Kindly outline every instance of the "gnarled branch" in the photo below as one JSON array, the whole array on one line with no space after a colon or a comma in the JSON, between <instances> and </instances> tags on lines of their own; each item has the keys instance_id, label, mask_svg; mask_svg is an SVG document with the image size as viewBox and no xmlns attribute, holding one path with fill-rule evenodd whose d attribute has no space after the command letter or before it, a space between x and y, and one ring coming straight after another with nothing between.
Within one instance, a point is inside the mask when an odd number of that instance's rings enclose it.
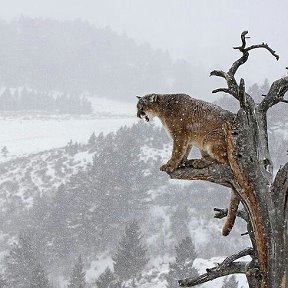
<instances>
[{"instance_id":1,"label":"gnarled branch","mask_svg":"<svg viewBox=\"0 0 288 288\"><path fill-rule=\"evenodd\" d=\"M270 107L280 102L284 102L287 103L288 101L284 100L284 96L288 90L288 76L281 78L273 82L268 93L259 105L259 111L262 111L262 113L266 113Z\"/></svg>"},{"instance_id":2,"label":"gnarled branch","mask_svg":"<svg viewBox=\"0 0 288 288\"><path fill-rule=\"evenodd\" d=\"M245 50L248 51L253 50L251 49L263 48L269 51L276 59L278 61L280 57L279 56L273 49L269 47L267 43L261 43L263 44L253 45L251 46L246 48Z\"/></svg>"},{"instance_id":3,"label":"gnarled branch","mask_svg":"<svg viewBox=\"0 0 288 288\"><path fill-rule=\"evenodd\" d=\"M177 281L181 287L191 287L208 282L217 278L233 274L238 273L246 274L247 272L248 262L239 261L235 262L234 261L245 256L251 255L255 254L253 248L247 248L243 250L224 259L224 261L216 266L212 268L206 269L207 273L206 273L194 278L190 278L182 280ZM250 270L253 267L249 267Z\"/></svg>"},{"instance_id":4,"label":"gnarled branch","mask_svg":"<svg viewBox=\"0 0 288 288\"><path fill-rule=\"evenodd\" d=\"M228 266L219 267L220 265L211 269L210 268L208 273L203 274L196 278L190 278L178 281L180 287L191 287L208 282L209 281L225 276L235 274L241 274L239 273L245 274L246 272L246 267L247 263L245 262L235 262L233 263L232 263Z\"/></svg>"},{"instance_id":5,"label":"gnarled branch","mask_svg":"<svg viewBox=\"0 0 288 288\"><path fill-rule=\"evenodd\" d=\"M233 95L233 93L230 89L226 88L219 88L212 91L213 94L217 93L222 92Z\"/></svg>"},{"instance_id":6,"label":"gnarled branch","mask_svg":"<svg viewBox=\"0 0 288 288\"><path fill-rule=\"evenodd\" d=\"M247 62L247 61L249 57L249 51L259 48L263 48L269 51L277 60L279 59L279 55L277 55L273 49L269 47L267 43L264 43L247 47L246 46L246 42L248 31L244 31L241 33L241 37L242 45L237 47L233 47L233 49L238 49L241 53L242 51L242 56L233 63L231 67L227 73L220 70L215 70L210 73L210 76L216 76L224 78L226 80L228 88L220 88L215 90L214 89L212 93L223 92L228 93L232 95L238 100L239 100L240 94L244 95L247 101L251 102L252 104L253 98L252 100L251 96L246 93L239 93L240 88L235 79L235 75L240 66Z\"/></svg>"},{"instance_id":7,"label":"gnarled branch","mask_svg":"<svg viewBox=\"0 0 288 288\"><path fill-rule=\"evenodd\" d=\"M231 185L234 181L232 171L228 165L215 163L199 169L193 167L193 160L189 160L187 164L188 166L183 167L176 169L173 173L169 173L170 179L197 180L205 180L210 182L219 184L226 187L231 187Z\"/></svg>"}]
</instances>

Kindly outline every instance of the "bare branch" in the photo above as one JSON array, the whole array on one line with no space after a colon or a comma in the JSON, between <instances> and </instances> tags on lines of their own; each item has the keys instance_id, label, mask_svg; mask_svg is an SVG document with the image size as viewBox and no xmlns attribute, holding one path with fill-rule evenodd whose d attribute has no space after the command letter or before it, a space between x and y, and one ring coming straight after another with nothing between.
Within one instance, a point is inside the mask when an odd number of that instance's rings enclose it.
<instances>
[{"instance_id":1,"label":"bare branch","mask_svg":"<svg viewBox=\"0 0 288 288\"><path fill-rule=\"evenodd\" d=\"M251 255L250 256L254 254L254 249L251 247L249 247L235 254L233 254L225 259L222 263L222 265L226 265L224 266L230 265L228 264L236 260L245 256Z\"/></svg>"},{"instance_id":2,"label":"bare branch","mask_svg":"<svg viewBox=\"0 0 288 288\"><path fill-rule=\"evenodd\" d=\"M191 287L208 282L217 278L229 275L236 274L241 274L239 273L245 274L246 272L246 267L247 263L245 262L235 262L226 267L220 267L220 266L209 269L209 272L206 273L199 276L195 278L190 278L178 281L180 287Z\"/></svg>"},{"instance_id":3,"label":"bare branch","mask_svg":"<svg viewBox=\"0 0 288 288\"><path fill-rule=\"evenodd\" d=\"M235 75L239 67L244 64L248 60L249 54L249 53L244 50L243 53L243 55L237 60L233 63L231 68L229 70L227 74L231 76L231 77Z\"/></svg>"},{"instance_id":4,"label":"bare branch","mask_svg":"<svg viewBox=\"0 0 288 288\"><path fill-rule=\"evenodd\" d=\"M237 100L238 98L238 90L239 88L234 76L229 75L226 73L220 70L215 70L210 73L210 76L216 76L224 78L226 80L228 87L229 88L221 88L213 90L212 93L223 92L228 93L235 97Z\"/></svg>"},{"instance_id":5,"label":"bare branch","mask_svg":"<svg viewBox=\"0 0 288 288\"><path fill-rule=\"evenodd\" d=\"M276 104L280 102L284 102L287 103L288 101L284 100L284 96L288 90L288 76L281 78L273 82L268 93L259 105L259 110L264 112L262 113L266 113L269 108Z\"/></svg>"},{"instance_id":6,"label":"bare branch","mask_svg":"<svg viewBox=\"0 0 288 288\"><path fill-rule=\"evenodd\" d=\"M284 100L280 100L280 102L287 103L288 103L288 100L282 99ZM260 96L266 97L268 95L263 94ZM212 91L212 93L213 93L213 92Z\"/></svg>"},{"instance_id":7,"label":"bare branch","mask_svg":"<svg viewBox=\"0 0 288 288\"><path fill-rule=\"evenodd\" d=\"M241 33L241 37L242 45L238 47L233 47L233 49L240 49L238 50L243 51L245 49L246 45L246 38L251 38L245 35L249 34L248 33L248 31L244 31Z\"/></svg>"},{"instance_id":8,"label":"bare branch","mask_svg":"<svg viewBox=\"0 0 288 288\"><path fill-rule=\"evenodd\" d=\"M228 209L214 208L215 213L214 218L221 219L227 216L228 212ZM242 219L247 222L248 222L249 217L246 211L242 210L238 210L236 214L236 216Z\"/></svg>"},{"instance_id":9,"label":"bare branch","mask_svg":"<svg viewBox=\"0 0 288 288\"><path fill-rule=\"evenodd\" d=\"M182 280L177 281L181 287L192 287L199 284L205 283L214 279L232 274L240 273L244 273L244 275L247 271L248 262L233 262L236 260L245 256L254 254L254 252L253 248L247 248L243 250L226 258L223 262L212 268L206 269L207 273L206 273L194 278L190 278Z\"/></svg>"},{"instance_id":10,"label":"bare branch","mask_svg":"<svg viewBox=\"0 0 288 288\"><path fill-rule=\"evenodd\" d=\"M227 88L219 88L212 91L213 94L216 93L222 92L233 95L232 91Z\"/></svg>"},{"instance_id":11,"label":"bare branch","mask_svg":"<svg viewBox=\"0 0 288 288\"><path fill-rule=\"evenodd\" d=\"M210 76L216 76L221 77L225 79L227 79L227 75L224 71L220 70L214 70L210 72Z\"/></svg>"},{"instance_id":12,"label":"bare branch","mask_svg":"<svg viewBox=\"0 0 288 288\"><path fill-rule=\"evenodd\" d=\"M248 103L248 108L253 106L254 102L251 96L245 93L245 87L237 84L237 82L235 79L235 75L239 67L245 63L248 59L249 55L249 51L259 48L263 48L269 51L278 61L280 55L277 55L273 49L269 47L267 43L264 43L247 47L246 46L246 42L248 31L243 31L241 34L242 45L237 47L233 47L233 49L238 49L243 54L240 58L234 62L228 72L226 73L220 70L215 70L210 73L210 76L216 76L224 78L226 80L228 88L221 88L213 90L212 93L224 92L230 94L242 103L242 105ZM241 94L241 96L238 95Z\"/></svg>"},{"instance_id":13,"label":"bare branch","mask_svg":"<svg viewBox=\"0 0 288 288\"><path fill-rule=\"evenodd\" d=\"M249 51L253 49L262 48L267 49L276 59L278 61L280 57L276 53L273 49L269 47L267 43L261 43L263 44L253 45L251 46L246 48L245 50L248 52Z\"/></svg>"},{"instance_id":14,"label":"bare branch","mask_svg":"<svg viewBox=\"0 0 288 288\"><path fill-rule=\"evenodd\" d=\"M253 45L246 48L246 38L249 38L246 36L248 33L248 31L244 31L241 35L242 45L238 47L234 47L234 49L236 49L240 50L243 54L241 58L234 62L232 66L227 74L232 75L234 76L240 66L244 64L248 59L249 55L249 51L255 49L259 48L263 48L267 50L278 60L279 60L279 55L277 55L273 49L269 47L267 43L257 44L259 45Z\"/></svg>"}]
</instances>

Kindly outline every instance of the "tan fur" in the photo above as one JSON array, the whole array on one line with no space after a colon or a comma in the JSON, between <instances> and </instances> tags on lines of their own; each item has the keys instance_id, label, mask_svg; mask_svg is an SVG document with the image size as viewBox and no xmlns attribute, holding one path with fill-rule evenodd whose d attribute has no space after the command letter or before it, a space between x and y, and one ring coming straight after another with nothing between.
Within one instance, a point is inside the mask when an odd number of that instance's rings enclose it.
<instances>
[{"instance_id":1,"label":"tan fur","mask_svg":"<svg viewBox=\"0 0 288 288\"><path fill-rule=\"evenodd\" d=\"M184 164L193 145L201 151L202 159L194 163L198 163L195 168L202 168L214 162L229 164L227 156L227 150L223 126L225 122L231 123L234 118L234 114L229 111L225 110L218 106L207 102L192 98L185 94L149 94L139 98L137 105L137 116L148 121L155 116L159 118L168 134L173 139L173 146L172 155L169 161L160 167L161 171L172 172L180 166ZM223 229L223 235L228 235L233 226L235 219L239 201L236 196L232 196L228 214L227 220Z\"/></svg>"},{"instance_id":2,"label":"tan fur","mask_svg":"<svg viewBox=\"0 0 288 288\"><path fill-rule=\"evenodd\" d=\"M183 161L187 157L192 146L195 146L200 149L202 155L202 159L208 162L213 162L228 163L225 138L222 127L225 122L231 122L235 116L232 113L216 105L196 99L184 94L151 94L140 98L137 105L139 118L142 111L146 115L141 118L147 116L149 119L156 116L160 119L165 129L171 137L173 141L173 146L172 157L166 164L161 167L162 171L173 172Z\"/></svg>"}]
</instances>

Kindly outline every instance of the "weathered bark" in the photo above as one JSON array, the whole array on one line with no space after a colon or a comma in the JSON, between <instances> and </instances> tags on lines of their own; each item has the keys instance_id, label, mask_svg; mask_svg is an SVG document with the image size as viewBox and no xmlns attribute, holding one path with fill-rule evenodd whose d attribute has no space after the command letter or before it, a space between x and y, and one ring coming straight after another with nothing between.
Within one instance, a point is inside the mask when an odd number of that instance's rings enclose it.
<instances>
[{"instance_id":1,"label":"weathered bark","mask_svg":"<svg viewBox=\"0 0 288 288\"><path fill-rule=\"evenodd\" d=\"M247 61L251 50L259 48L267 49L278 61L279 57L266 43L246 47L246 36L248 32L244 31L241 35L242 45L234 48L239 50L243 55L234 62L228 72L218 70L212 71L210 75L222 77L226 80L228 88L220 88L213 91L213 93L222 92L229 93L239 101L240 107L235 120L232 124L227 123L223 128L226 136L227 150L230 167L222 164L216 164L200 169L194 169L190 167L180 168L170 174L170 178L177 179L204 180L216 183L233 189L240 199L245 209L247 226L254 252L252 260L246 268L245 273L250 287L272 288L281 288L288 287L288 279L287 275L288 265L288 230L287 226L288 218L287 204L288 192L288 163L279 170L273 182L273 166L268 147L267 121L266 114L269 108L280 102L288 102L283 98L288 89L288 77L284 77L273 82L269 91L261 103L256 104L251 96L245 92L245 81L241 79L239 86L234 76L239 67ZM233 260L228 267L221 266L221 273L215 268L217 272L208 275L200 276L202 283L213 279L219 274L228 275L244 268ZM186 280L180 284L185 287L190 287L201 283L190 279Z\"/></svg>"}]
</instances>

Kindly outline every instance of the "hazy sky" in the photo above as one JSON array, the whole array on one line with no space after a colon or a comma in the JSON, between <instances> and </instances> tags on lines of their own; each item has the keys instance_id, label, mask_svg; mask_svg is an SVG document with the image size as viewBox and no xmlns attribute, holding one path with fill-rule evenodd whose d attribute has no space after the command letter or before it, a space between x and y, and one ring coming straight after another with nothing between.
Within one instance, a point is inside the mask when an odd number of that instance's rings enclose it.
<instances>
[{"instance_id":1,"label":"hazy sky","mask_svg":"<svg viewBox=\"0 0 288 288\"><path fill-rule=\"evenodd\" d=\"M0 18L11 19L22 15L35 17L39 16L60 19L72 19L79 18L86 19L99 27L109 26L114 30L125 33L140 42L148 42L154 47L158 47L169 51L174 58L185 58L192 62L204 64L207 70L218 68L226 69L239 54L230 48L239 44L239 35L244 30L249 30L251 44L266 42L281 55L278 63L266 52L252 52L253 56L242 72L244 77L247 72L251 81L259 81L266 77L273 79L286 73L285 68L288 64L288 0L275 1L269 0L155 0L39 0L0 0L1 5Z\"/></svg>"}]
</instances>

